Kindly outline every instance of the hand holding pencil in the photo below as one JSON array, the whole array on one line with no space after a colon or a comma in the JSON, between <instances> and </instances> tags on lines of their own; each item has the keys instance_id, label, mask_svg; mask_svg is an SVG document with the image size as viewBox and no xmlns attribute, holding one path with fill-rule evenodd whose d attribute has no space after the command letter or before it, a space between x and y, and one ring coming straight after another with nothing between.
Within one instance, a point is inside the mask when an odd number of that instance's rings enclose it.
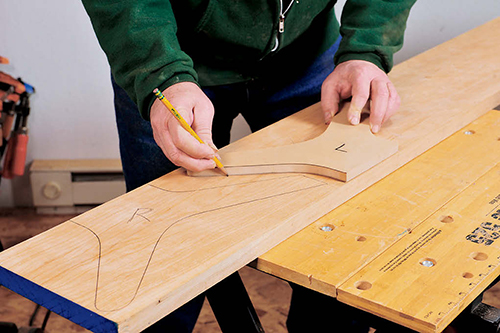
<instances>
[{"instance_id":1,"label":"hand holding pencil","mask_svg":"<svg viewBox=\"0 0 500 333\"><path fill-rule=\"evenodd\" d=\"M213 117L213 106L210 100L196 84L188 82L182 82L167 88L164 92L166 96L156 90L157 99L153 104L150 114L151 123L155 140L165 154L174 164L196 172L217 167L227 175L215 152L212 141L211 128Z\"/></svg>"}]
</instances>

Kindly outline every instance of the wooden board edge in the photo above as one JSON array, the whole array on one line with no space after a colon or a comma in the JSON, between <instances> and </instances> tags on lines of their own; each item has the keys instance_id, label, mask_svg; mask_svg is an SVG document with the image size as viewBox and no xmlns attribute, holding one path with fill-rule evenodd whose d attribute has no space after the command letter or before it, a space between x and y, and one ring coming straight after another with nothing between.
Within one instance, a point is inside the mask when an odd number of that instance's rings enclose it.
<instances>
[{"instance_id":1,"label":"wooden board edge","mask_svg":"<svg viewBox=\"0 0 500 333\"><path fill-rule=\"evenodd\" d=\"M394 310L390 309L386 312L379 311L380 305L374 302L368 301L365 299L360 299L347 292L337 288L337 299L341 302L369 313L377 313L377 316L399 324L422 333L434 333L438 332L435 326L428 323L400 313ZM396 318L401 320L393 320Z\"/></svg>"},{"instance_id":2,"label":"wooden board edge","mask_svg":"<svg viewBox=\"0 0 500 333\"><path fill-rule=\"evenodd\" d=\"M336 298L337 296L337 287L329 284L317 279L312 275L305 275L297 273L290 269L282 266L279 266L273 263L260 258L256 259L247 265L262 272L279 278L281 276L295 276L293 283L300 285L306 288L314 290L326 295Z\"/></svg>"},{"instance_id":3,"label":"wooden board edge","mask_svg":"<svg viewBox=\"0 0 500 333\"><path fill-rule=\"evenodd\" d=\"M5 268L0 266L0 280L3 286L20 295L46 308L51 311L60 315L83 327L96 333L118 333L118 324L71 301L54 293L43 287L30 281L23 277Z\"/></svg>"},{"instance_id":4,"label":"wooden board edge","mask_svg":"<svg viewBox=\"0 0 500 333\"><path fill-rule=\"evenodd\" d=\"M436 332L442 332L447 326L451 324L456 317L466 308L482 293L486 291L486 288L491 285L500 274L500 266L497 266L491 273L486 275L485 278L472 289L473 291L467 294L463 299L463 301L458 304L449 311L443 318L444 319L439 321L436 327L437 328Z\"/></svg>"},{"instance_id":5,"label":"wooden board edge","mask_svg":"<svg viewBox=\"0 0 500 333\"><path fill-rule=\"evenodd\" d=\"M276 174L291 173L310 174L323 176L345 182L347 181L347 173L342 171L318 165L296 163L292 164L268 164L245 166L247 165L235 166L225 166L229 176L260 174ZM215 169L198 172L187 171L187 175L195 177L203 177L220 176L219 170Z\"/></svg>"}]
</instances>

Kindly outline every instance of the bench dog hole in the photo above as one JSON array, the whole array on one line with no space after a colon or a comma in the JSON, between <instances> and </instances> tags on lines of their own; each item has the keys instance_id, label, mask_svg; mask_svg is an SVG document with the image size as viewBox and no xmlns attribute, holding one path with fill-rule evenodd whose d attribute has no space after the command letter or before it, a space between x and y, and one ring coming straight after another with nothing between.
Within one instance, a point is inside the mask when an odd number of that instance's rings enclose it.
<instances>
[{"instance_id":1,"label":"bench dog hole","mask_svg":"<svg viewBox=\"0 0 500 333\"><path fill-rule=\"evenodd\" d=\"M481 252L474 252L470 255L472 259L479 261L485 261L488 257L489 256L485 253Z\"/></svg>"},{"instance_id":2,"label":"bench dog hole","mask_svg":"<svg viewBox=\"0 0 500 333\"><path fill-rule=\"evenodd\" d=\"M468 272L464 272L462 275L463 278L469 279L473 277L474 275L472 273Z\"/></svg>"},{"instance_id":3,"label":"bench dog hole","mask_svg":"<svg viewBox=\"0 0 500 333\"><path fill-rule=\"evenodd\" d=\"M454 222L454 220L452 216L446 215L448 216L442 216L440 217L440 221L444 223L450 223Z\"/></svg>"},{"instance_id":4,"label":"bench dog hole","mask_svg":"<svg viewBox=\"0 0 500 333\"><path fill-rule=\"evenodd\" d=\"M370 282L366 281L359 281L355 283L355 287L359 290L367 290L371 288L372 286L372 284Z\"/></svg>"}]
</instances>

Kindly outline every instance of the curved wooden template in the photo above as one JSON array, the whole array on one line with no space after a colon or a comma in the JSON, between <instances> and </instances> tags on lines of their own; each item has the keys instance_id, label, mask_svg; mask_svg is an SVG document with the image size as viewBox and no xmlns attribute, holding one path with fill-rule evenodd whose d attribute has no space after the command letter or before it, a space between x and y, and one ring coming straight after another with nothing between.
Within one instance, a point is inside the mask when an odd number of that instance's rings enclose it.
<instances>
[{"instance_id":1,"label":"curved wooden template","mask_svg":"<svg viewBox=\"0 0 500 333\"><path fill-rule=\"evenodd\" d=\"M229 175L237 175L275 173L288 173L292 172L316 174L344 181L350 180L397 152L398 148L397 142L378 137L371 132L366 118L359 126L353 126L349 124L346 117L348 105L345 105L342 112L336 115L326 131L314 139L294 144L277 147L254 150L223 153L225 152L220 152L221 159ZM210 170L197 173L187 172L193 176L211 176L220 175L217 171Z\"/></svg>"}]
</instances>

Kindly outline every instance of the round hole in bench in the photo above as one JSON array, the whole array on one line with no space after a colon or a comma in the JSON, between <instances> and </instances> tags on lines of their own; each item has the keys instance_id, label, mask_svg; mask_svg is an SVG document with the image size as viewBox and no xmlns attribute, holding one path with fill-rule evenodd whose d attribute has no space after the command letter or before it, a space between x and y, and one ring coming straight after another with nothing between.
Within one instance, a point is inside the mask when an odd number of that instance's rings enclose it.
<instances>
[{"instance_id":1,"label":"round hole in bench","mask_svg":"<svg viewBox=\"0 0 500 333\"><path fill-rule=\"evenodd\" d=\"M471 253L471 258L478 261L483 261L487 259L488 257L489 256L485 253L481 252L475 252Z\"/></svg>"},{"instance_id":2,"label":"round hole in bench","mask_svg":"<svg viewBox=\"0 0 500 333\"><path fill-rule=\"evenodd\" d=\"M454 222L454 220L452 216L446 215L440 217L440 221L444 223L450 223Z\"/></svg>"},{"instance_id":3,"label":"round hole in bench","mask_svg":"<svg viewBox=\"0 0 500 333\"><path fill-rule=\"evenodd\" d=\"M355 287L359 290L367 290L371 288L372 286L372 284L370 282L366 281L359 281L355 283Z\"/></svg>"}]
</instances>

